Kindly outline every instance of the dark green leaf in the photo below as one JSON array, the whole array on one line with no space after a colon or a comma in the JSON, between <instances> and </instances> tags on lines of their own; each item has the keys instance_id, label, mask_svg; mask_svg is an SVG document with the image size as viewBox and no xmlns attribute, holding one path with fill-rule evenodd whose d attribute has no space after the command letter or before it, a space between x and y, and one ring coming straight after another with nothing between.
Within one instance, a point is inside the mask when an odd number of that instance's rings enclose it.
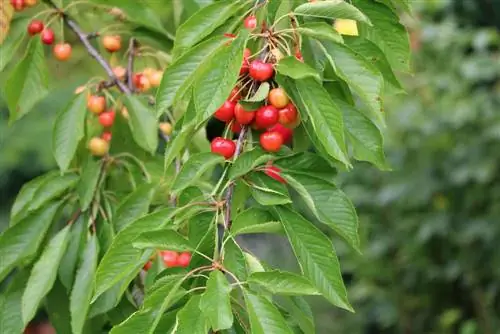
<instances>
[{"instance_id":1,"label":"dark green leaf","mask_svg":"<svg viewBox=\"0 0 500 334\"><path fill-rule=\"evenodd\" d=\"M230 239L226 241L223 253L223 264L225 269L233 274L241 281L246 281L248 273L245 259L243 252L239 246L236 242L234 238L230 238Z\"/></svg>"},{"instance_id":2,"label":"dark green leaf","mask_svg":"<svg viewBox=\"0 0 500 334\"><path fill-rule=\"evenodd\" d=\"M288 76L293 79L301 79L309 77L320 80L320 76L318 72L314 69L308 65L300 61L294 56L290 56L284 58L280 60L276 66L276 71L282 75Z\"/></svg>"},{"instance_id":3,"label":"dark green leaf","mask_svg":"<svg viewBox=\"0 0 500 334\"><path fill-rule=\"evenodd\" d=\"M78 261L86 243L87 237L87 226L84 215L81 215L71 226L70 236L69 238L71 241L61 261L61 264L58 270L59 279L69 293L73 285L73 284Z\"/></svg>"},{"instance_id":4,"label":"dark green leaf","mask_svg":"<svg viewBox=\"0 0 500 334\"><path fill-rule=\"evenodd\" d=\"M158 145L158 124L154 113L142 102L136 97L132 95L127 95L124 99L124 103L128 109L129 115L129 123L133 138L140 147L152 154L154 154Z\"/></svg>"},{"instance_id":5,"label":"dark green leaf","mask_svg":"<svg viewBox=\"0 0 500 334\"><path fill-rule=\"evenodd\" d=\"M246 291L244 294L248 312L252 334L270 334L268 333L279 334L283 333L292 334L293 332L289 327L277 308L265 297Z\"/></svg>"},{"instance_id":6,"label":"dark green leaf","mask_svg":"<svg viewBox=\"0 0 500 334\"><path fill-rule=\"evenodd\" d=\"M273 159L272 155L268 154L259 147L256 147L251 150L243 152L234 162L231 166L229 171L228 178L233 179L242 176L246 174L258 166L263 164Z\"/></svg>"},{"instance_id":7,"label":"dark green leaf","mask_svg":"<svg viewBox=\"0 0 500 334\"><path fill-rule=\"evenodd\" d=\"M291 295L317 295L319 294L318 290L314 287L310 281L302 276L293 273L274 270L275 271L253 273L248 280L249 283L255 283L265 288L274 294Z\"/></svg>"},{"instance_id":8,"label":"dark green leaf","mask_svg":"<svg viewBox=\"0 0 500 334\"><path fill-rule=\"evenodd\" d=\"M199 306L202 312L211 324L211 328L215 331L217 331L230 328L233 323L233 317L230 300L231 287L223 273L218 270L212 271L206 284L206 289L201 297Z\"/></svg>"},{"instance_id":9,"label":"dark green leaf","mask_svg":"<svg viewBox=\"0 0 500 334\"><path fill-rule=\"evenodd\" d=\"M325 179L332 182L337 173L337 170L329 164L329 162L324 159L319 155L315 153L309 152L302 152L300 153L278 159L273 163L280 168L286 173L288 171L304 173L309 174L313 169L315 176Z\"/></svg>"},{"instance_id":10,"label":"dark green leaf","mask_svg":"<svg viewBox=\"0 0 500 334\"><path fill-rule=\"evenodd\" d=\"M193 248L188 240L184 237L175 231L170 229L160 229L152 231L141 233L133 242L133 247L144 249L150 248L153 249L161 249L168 250L181 251L192 250Z\"/></svg>"},{"instance_id":11,"label":"dark green leaf","mask_svg":"<svg viewBox=\"0 0 500 334\"><path fill-rule=\"evenodd\" d=\"M23 270L16 273L12 278L7 288L0 296L0 333L21 333L24 329L21 313L22 295L30 274L27 270Z\"/></svg>"},{"instance_id":12,"label":"dark green leaf","mask_svg":"<svg viewBox=\"0 0 500 334\"><path fill-rule=\"evenodd\" d=\"M66 174L58 177L46 179L44 183L40 185L34 194L33 198L30 203L28 211L34 211L40 208L50 201L60 196L65 193L68 189L72 188L78 183L79 177L75 172L70 174Z\"/></svg>"},{"instance_id":13,"label":"dark green leaf","mask_svg":"<svg viewBox=\"0 0 500 334\"><path fill-rule=\"evenodd\" d=\"M350 19L370 24L370 19L356 7L343 0L330 0L328 1L321 1L305 3L295 8L294 13L297 15L308 16L331 19L341 18L344 19Z\"/></svg>"},{"instance_id":14,"label":"dark green leaf","mask_svg":"<svg viewBox=\"0 0 500 334\"><path fill-rule=\"evenodd\" d=\"M130 224L148 213L148 209L152 200L156 186L149 184L144 184L128 195L120 204L113 219L113 223L117 232L120 232Z\"/></svg>"},{"instance_id":15,"label":"dark green leaf","mask_svg":"<svg viewBox=\"0 0 500 334\"><path fill-rule=\"evenodd\" d=\"M261 233L278 233L283 232L283 230L280 222L275 220L273 216L267 211L262 209L256 208L250 208L238 214L235 218L232 225L231 232L234 235L244 234Z\"/></svg>"},{"instance_id":16,"label":"dark green leaf","mask_svg":"<svg viewBox=\"0 0 500 334\"><path fill-rule=\"evenodd\" d=\"M343 43L343 38L331 25L324 22L308 22L304 24L297 28L298 32L304 35L318 39L322 39L331 41L339 43Z\"/></svg>"},{"instance_id":17,"label":"dark green leaf","mask_svg":"<svg viewBox=\"0 0 500 334\"><path fill-rule=\"evenodd\" d=\"M215 154L210 152L205 152L192 155L183 165L172 186L172 191L177 193L189 186L195 184L200 178L205 173L216 165L224 162L224 157Z\"/></svg>"},{"instance_id":18,"label":"dark green leaf","mask_svg":"<svg viewBox=\"0 0 500 334\"><path fill-rule=\"evenodd\" d=\"M77 191L82 211L87 210L92 201L92 200L96 193L103 162L104 161L99 160L95 160L92 156L89 156L84 166L83 166L79 183L77 187Z\"/></svg>"},{"instance_id":19,"label":"dark green leaf","mask_svg":"<svg viewBox=\"0 0 500 334\"><path fill-rule=\"evenodd\" d=\"M177 327L175 333L178 334L205 334L208 332L209 326L205 317L200 316L201 311L200 307L200 303L201 295L193 295L186 304L177 314Z\"/></svg>"},{"instance_id":20,"label":"dark green leaf","mask_svg":"<svg viewBox=\"0 0 500 334\"><path fill-rule=\"evenodd\" d=\"M69 307L69 297L67 293L65 288L58 278L56 280L51 290L47 295L45 299L45 308L47 312L51 325L53 326L57 333L71 333L71 325Z\"/></svg>"}]
</instances>

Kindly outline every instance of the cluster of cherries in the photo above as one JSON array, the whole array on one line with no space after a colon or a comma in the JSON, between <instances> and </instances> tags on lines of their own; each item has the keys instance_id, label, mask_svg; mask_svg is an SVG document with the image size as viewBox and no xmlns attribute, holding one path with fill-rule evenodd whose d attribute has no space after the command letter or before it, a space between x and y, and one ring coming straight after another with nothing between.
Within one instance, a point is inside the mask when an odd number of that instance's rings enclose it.
<instances>
[{"instance_id":1,"label":"cluster of cherries","mask_svg":"<svg viewBox=\"0 0 500 334\"><path fill-rule=\"evenodd\" d=\"M38 1L36 0L10 0L10 3L14 10L19 12L23 10L28 7L32 7L36 5Z\"/></svg>"},{"instance_id":2,"label":"cluster of cherries","mask_svg":"<svg viewBox=\"0 0 500 334\"><path fill-rule=\"evenodd\" d=\"M88 144L88 147L93 156L103 156L108 153L109 149L109 142L111 141L112 135L110 129L114 122L116 112L112 109L107 109L106 97L99 95L89 95L87 99L87 106L88 110L98 117L98 122L102 125L104 129L100 137L92 137ZM122 114L126 115L126 108L123 109Z\"/></svg>"},{"instance_id":3,"label":"cluster of cherries","mask_svg":"<svg viewBox=\"0 0 500 334\"><path fill-rule=\"evenodd\" d=\"M187 252L178 253L178 252L167 250L158 252L161 257L166 268L170 268L175 267L188 267L190 263L191 259L191 253ZM148 271L152 266L155 256L154 256L144 265L143 270Z\"/></svg>"}]
</instances>

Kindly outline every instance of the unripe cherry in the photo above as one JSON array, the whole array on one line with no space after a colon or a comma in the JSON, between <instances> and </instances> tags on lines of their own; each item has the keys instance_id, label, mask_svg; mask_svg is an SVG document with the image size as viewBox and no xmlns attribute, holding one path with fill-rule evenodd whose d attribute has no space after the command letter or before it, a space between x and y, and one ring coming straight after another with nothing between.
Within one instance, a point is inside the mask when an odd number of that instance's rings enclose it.
<instances>
[{"instance_id":1,"label":"unripe cherry","mask_svg":"<svg viewBox=\"0 0 500 334\"><path fill-rule=\"evenodd\" d=\"M269 131L262 133L260 136L260 140L259 140L262 147L265 151L274 152L276 152L280 150L280 149L283 144L283 139L282 135L278 132L274 131Z\"/></svg>"},{"instance_id":2,"label":"unripe cherry","mask_svg":"<svg viewBox=\"0 0 500 334\"><path fill-rule=\"evenodd\" d=\"M121 37L118 35L107 35L102 37L102 43L105 49L109 52L115 52L121 49Z\"/></svg>"},{"instance_id":3,"label":"unripe cherry","mask_svg":"<svg viewBox=\"0 0 500 334\"><path fill-rule=\"evenodd\" d=\"M281 88L274 88L269 92L268 97L269 103L270 103L275 107L279 109L283 108L288 105L289 101L289 99L287 95L283 89Z\"/></svg>"},{"instance_id":4,"label":"unripe cherry","mask_svg":"<svg viewBox=\"0 0 500 334\"><path fill-rule=\"evenodd\" d=\"M38 1L36 0L24 0L24 5L27 7L32 7L36 5Z\"/></svg>"},{"instance_id":5,"label":"unripe cherry","mask_svg":"<svg viewBox=\"0 0 500 334\"><path fill-rule=\"evenodd\" d=\"M72 52L72 48L70 44L66 43L60 43L55 45L53 51L55 58L61 61L67 61L71 56Z\"/></svg>"},{"instance_id":6,"label":"unripe cherry","mask_svg":"<svg viewBox=\"0 0 500 334\"><path fill-rule=\"evenodd\" d=\"M172 134L173 128L171 123L167 122L162 122L159 124L159 128L163 135L168 136L169 136Z\"/></svg>"},{"instance_id":7,"label":"unripe cherry","mask_svg":"<svg viewBox=\"0 0 500 334\"><path fill-rule=\"evenodd\" d=\"M87 107L91 112L95 114L99 114L105 111L106 107L106 100L104 96L92 95L91 94L88 98L87 103Z\"/></svg>"},{"instance_id":8,"label":"unripe cherry","mask_svg":"<svg viewBox=\"0 0 500 334\"><path fill-rule=\"evenodd\" d=\"M236 148L236 147L235 143L231 140L222 138L223 137L217 137L211 141L211 152L222 156L226 159L230 159L234 155Z\"/></svg>"},{"instance_id":9,"label":"unripe cherry","mask_svg":"<svg viewBox=\"0 0 500 334\"><path fill-rule=\"evenodd\" d=\"M274 74L274 70L272 64L268 63L264 63L263 61L257 59L257 60L252 61L249 66L249 74L254 80L259 81L265 81L271 79Z\"/></svg>"},{"instance_id":10,"label":"unripe cherry","mask_svg":"<svg viewBox=\"0 0 500 334\"><path fill-rule=\"evenodd\" d=\"M93 137L88 143L88 147L92 155L99 157L101 157L107 154L109 150L109 143L105 140L101 138L97 137Z\"/></svg>"},{"instance_id":11,"label":"unripe cherry","mask_svg":"<svg viewBox=\"0 0 500 334\"><path fill-rule=\"evenodd\" d=\"M119 80L123 81L125 78L127 70L122 66L117 66L112 69L114 74L117 78Z\"/></svg>"},{"instance_id":12,"label":"unripe cherry","mask_svg":"<svg viewBox=\"0 0 500 334\"><path fill-rule=\"evenodd\" d=\"M161 83L161 81L163 77L163 71L156 70L149 76L149 80L151 84L151 86L155 87L159 87Z\"/></svg>"},{"instance_id":13,"label":"unripe cherry","mask_svg":"<svg viewBox=\"0 0 500 334\"><path fill-rule=\"evenodd\" d=\"M150 89L151 85L148 78L143 74L142 73L138 73L133 76L133 81L135 86L140 92L144 92Z\"/></svg>"},{"instance_id":14,"label":"unripe cherry","mask_svg":"<svg viewBox=\"0 0 500 334\"><path fill-rule=\"evenodd\" d=\"M53 30L49 28L45 28L41 33L41 37L42 43L47 44L45 45L50 45L54 42L55 36Z\"/></svg>"},{"instance_id":15,"label":"unripe cherry","mask_svg":"<svg viewBox=\"0 0 500 334\"><path fill-rule=\"evenodd\" d=\"M36 20L32 20L28 26L27 30L29 35L32 36L38 34L43 31L44 27L44 23L42 21L38 20L34 19Z\"/></svg>"}]
</instances>

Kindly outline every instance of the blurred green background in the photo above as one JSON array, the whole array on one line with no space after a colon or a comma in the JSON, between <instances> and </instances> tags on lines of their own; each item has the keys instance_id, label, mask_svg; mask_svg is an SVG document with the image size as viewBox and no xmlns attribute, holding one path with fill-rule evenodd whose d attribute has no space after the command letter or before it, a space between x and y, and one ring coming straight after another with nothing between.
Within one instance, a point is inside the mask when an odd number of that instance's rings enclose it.
<instances>
[{"instance_id":1,"label":"blurred green background","mask_svg":"<svg viewBox=\"0 0 500 334\"><path fill-rule=\"evenodd\" d=\"M414 2L415 16L402 18L411 30L414 74L400 77L408 91L406 95L387 98L387 113L386 148L393 172L381 172L368 165L358 163L354 171L340 176L340 182L356 204L360 218L364 255L356 255L340 241L335 241L356 315L334 309L317 299L312 299L319 333L432 333L487 334L500 333L500 132L500 0L425 0ZM50 147L50 134L55 113L65 104L75 87L85 82L86 75L95 65L84 57L84 50L77 49L77 56L68 64L51 64L55 88L48 99L39 105L35 111L12 126L7 125L8 114L4 102L0 100L0 229L7 224L9 208L22 183L55 166ZM286 243L269 243L266 237L252 237L246 241L270 262L293 265L294 261Z\"/></svg>"}]
</instances>

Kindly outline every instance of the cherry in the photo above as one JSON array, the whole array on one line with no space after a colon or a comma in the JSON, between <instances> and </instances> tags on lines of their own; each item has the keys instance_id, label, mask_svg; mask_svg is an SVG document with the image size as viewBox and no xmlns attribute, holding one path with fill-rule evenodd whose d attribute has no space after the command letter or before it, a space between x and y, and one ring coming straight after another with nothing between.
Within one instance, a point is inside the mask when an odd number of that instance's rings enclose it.
<instances>
[{"instance_id":1,"label":"cherry","mask_svg":"<svg viewBox=\"0 0 500 334\"><path fill-rule=\"evenodd\" d=\"M29 34L29 35L33 36L43 31L44 27L44 25L42 21L38 20L34 19L36 20L32 20L28 26L27 30Z\"/></svg>"},{"instance_id":2,"label":"cherry","mask_svg":"<svg viewBox=\"0 0 500 334\"><path fill-rule=\"evenodd\" d=\"M19 11L18 12L23 10L25 6L25 1L23 0L11 0L10 2L15 11Z\"/></svg>"},{"instance_id":3,"label":"cherry","mask_svg":"<svg viewBox=\"0 0 500 334\"><path fill-rule=\"evenodd\" d=\"M272 127L268 129L268 131L277 132L281 134L284 143L289 143L292 138L293 135L293 131L279 123L277 123Z\"/></svg>"},{"instance_id":4,"label":"cherry","mask_svg":"<svg viewBox=\"0 0 500 334\"><path fill-rule=\"evenodd\" d=\"M106 131L101 134L101 138L108 142L110 142L112 138L112 133L108 131Z\"/></svg>"},{"instance_id":5,"label":"cherry","mask_svg":"<svg viewBox=\"0 0 500 334\"><path fill-rule=\"evenodd\" d=\"M37 0L24 0L25 6L30 7L32 7L36 5L37 4Z\"/></svg>"},{"instance_id":6,"label":"cherry","mask_svg":"<svg viewBox=\"0 0 500 334\"><path fill-rule=\"evenodd\" d=\"M279 123L280 123L289 128L293 128L297 127L300 123L300 116L297 111L296 107L291 103L289 103L283 108L279 110Z\"/></svg>"},{"instance_id":7,"label":"cherry","mask_svg":"<svg viewBox=\"0 0 500 334\"><path fill-rule=\"evenodd\" d=\"M250 63L249 68L249 73L252 78L257 81L265 81L269 79L273 76L274 72L273 66L269 63L265 63L260 60L255 60Z\"/></svg>"},{"instance_id":8,"label":"cherry","mask_svg":"<svg viewBox=\"0 0 500 334\"><path fill-rule=\"evenodd\" d=\"M107 35L102 38L102 43L105 49L109 52L115 52L121 49L121 37L118 35Z\"/></svg>"},{"instance_id":9,"label":"cherry","mask_svg":"<svg viewBox=\"0 0 500 334\"><path fill-rule=\"evenodd\" d=\"M106 127L110 127L113 125L115 117L115 112L113 111L108 111L106 112L102 112L99 116L99 122L102 126Z\"/></svg>"},{"instance_id":10,"label":"cherry","mask_svg":"<svg viewBox=\"0 0 500 334\"><path fill-rule=\"evenodd\" d=\"M289 101L289 99L285 92L282 88L274 88L269 92L268 97L269 102L275 107L279 109L283 108L288 105Z\"/></svg>"},{"instance_id":11,"label":"cherry","mask_svg":"<svg viewBox=\"0 0 500 334\"><path fill-rule=\"evenodd\" d=\"M241 98L240 91L239 87L234 87L231 92L228 99L230 101L236 102Z\"/></svg>"},{"instance_id":12,"label":"cherry","mask_svg":"<svg viewBox=\"0 0 500 334\"><path fill-rule=\"evenodd\" d=\"M171 135L173 130L172 125L168 122L162 122L159 124L159 128L162 133L166 136L170 136Z\"/></svg>"},{"instance_id":13,"label":"cherry","mask_svg":"<svg viewBox=\"0 0 500 334\"><path fill-rule=\"evenodd\" d=\"M238 122L233 122L231 125L231 131L236 134L240 133L240 132L242 128L241 124L237 123Z\"/></svg>"},{"instance_id":14,"label":"cherry","mask_svg":"<svg viewBox=\"0 0 500 334\"><path fill-rule=\"evenodd\" d=\"M249 58L252 54L251 50L247 48L244 49L242 64L240 70L239 75L242 75L248 73L249 69Z\"/></svg>"},{"instance_id":15,"label":"cherry","mask_svg":"<svg viewBox=\"0 0 500 334\"><path fill-rule=\"evenodd\" d=\"M216 137L211 143L211 152L222 156L226 159L230 159L234 154L236 149L236 147L235 143L231 140L222 138L223 137Z\"/></svg>"},{"instance_id":16,"label":"cherry","mask_svg":"<svg viewBox=\"0 0 500 334\"><path fill-rule=\"evenodd\" d=\"M109 149L109 143L105 140L101 138L97 137L93 137L88 143L88 147L92 155L100 157L105 155L108 153Z\"/></svg>"},{"instance_id":17,"label":"cherry","mask_svg":"<svg viewBox=\"0 0 500 334\"><path fill-rule=\"evenodd\" d=\"M168 251L162 251L161 253L163 261L166 267L175 267L177 264L178 257L178 253L174 251L170 251L166 250Z\"/></svg>"},{"instance_id":18,"label":"cherry","mask_svg":"<svg viewBox=\"0 0 500 334\"><path fill-rule=\"evenodd\" d=\"M144 270L147 271L152 267L152 261L148 261L148 263L147 261L143 267Z\"/></svg>"},{"instance_id":19,"label":"cherry","mask_svg":"<svg viewBox=\"0 0 500 334\"><path fill-rule=\"evenodd\" d=\"M55 58L61 61L67 61L71 56L72 52L72 48L70 44L66 43L60 43L55 45L53 51Z\"/></svg>"},{"instance_id":20,"label":"cherry","mask_svg":"<svg viewBox=\"0 0 500 334\"><path fill-rule=\"evenodd\" d=\"M152 86L154 87L158 87L160 86L163 75L163 71L155 71L149 76L149 80Z\"/></svg>"},{"instance_id":21,"label":"cherry","mask_svg":"<svg viewBox=\"0 0 500 334\"><path fill-rule=\"evenodd\" d=\"M265 151L274 152L275 152L279 151L281 146L283 143L283 138L281 134L279 132L275 131L269 131L262 133L260 136L260 143L262 147Z\"/></svg>"},{"instance_id":22,"label":"cherry","mask_svg":"<svg viewBox=\"0 0 500 334\"><path fill-rule=\"evenodd\" d=\"M114 74L118 80L122 80L123 81L125 79L126 73L127 72L125 68L121 66L117 66L112 69Z\"/></svg>"},{"instance_id":23,"label":"cherry","mask_svg":"<svg viewBox=\"0 0 500 334\"><path fill-rule=\"evenodd\" d=\"M224 122L228 122L232 120L234 116L234 112L236 104L237 103L227 100L226 100L222 106L214 113L214 117Z\"/></svg>"},{"instance_id":24,"label":"cherry","mask_svg":"<svg viewBox=\"0 0 500 334\"><path fill-rule=\"evenodd\" d=\"M105 111L106 107L106 101L105 97L96 95L92 95L88 97L87 104L87 108L92 112L95 114L99 114Z\"/></svg>"},{"instance_id":25,"label":"cherry","mask_svg":"<svg viewBox=\"0 0 500 334\"><path fill-rule=\"evenodd\" d=\"M274 125L278 122L279 118L279 113L278 109L271 105L267 105L258 109L255 115L255 124L257 128L261 129L265 129L270 127Z\"/></svg>"},{"instance_id":26,"label":"cherry","mask_svg":"<svg viewBox=\"0 0 500 334\"><path fill-rule=\"evenodd\" d=\"M237 122L242 125L250 124L253 120L255 116L255 111L246 111L240 103L237 103L234 109L234 116Z\"/></svg>"},{"instance_id":27,"label":"cherry","mask_svg":"<svg viewBox=\"0 0 500 334\"><path fill-rule=\"evenodd\" d=\"M286 183L286 179L282 178L280 174L281 170L279 167L275 166L273 166L270 162L265 168L264 173L270 177L282 183Z\"/></svg>"},{"instance_id":28,"label":"cherry","mask_svg":"<svg viewBox=\"0 0 500 334\"><path fill-rule=\"evenodd\" d=\"M182 252L184 253L179 254L177 261L177 265L181 267L188 267L190 263L191 259L191 253L187 252Z\"/></svg>"},{"instance_id":29,"label":"cherry","mask_svg":"<svg viewBox=\"0 0 500 334\"><path fill-rule=\"evenodd\" d=\"M249 15L251 16L246 17L244 21L244 27L250 31L256 28L257 24L257 18L253 15Z\"/></svg>"},{"instance_id":30,"label":"cherry","mask_svg":"<svg viewBox=\"0 0 500 334\"><path fill-rule=\"evenodd\" d=\"M304 60L302 54L300 50L297 50L295 53L295 55L296 59L302 62L304 62Z\"/></svg>"},{"instance_id":31,"label":"cherry","mask_svg":"<svg viewBox=\"0 0 500 334\"><path fill-rule=\"evenodd\" d=\"M139 91L144 92L150 89L151 85L149 80L145 75L141 73L138 73L133 76L133 81L135 86Z\"/></svg>"},{"instance_id":32,"label":"cherry","mask_svg":"<svg viewBox=\"0 0 500 334\"><path fill-rule=\"evenodd\" d=\"M45 28L41 33L41 37L42 43L47 44L45 45L50 45L54 42L55 36L53 30L49 28Z\"/></svg>"}]
</instances>

